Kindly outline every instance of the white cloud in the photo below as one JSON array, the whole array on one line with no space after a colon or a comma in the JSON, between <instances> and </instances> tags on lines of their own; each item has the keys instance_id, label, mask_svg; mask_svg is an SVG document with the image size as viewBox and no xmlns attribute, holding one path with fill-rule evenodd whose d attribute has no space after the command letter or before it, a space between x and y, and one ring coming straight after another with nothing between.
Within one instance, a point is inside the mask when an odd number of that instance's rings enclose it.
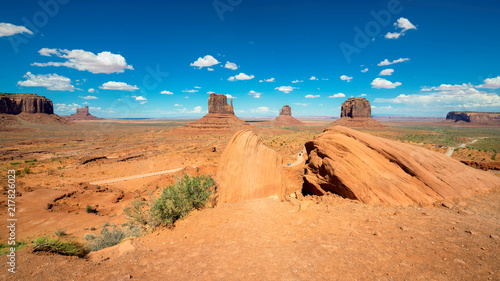
<instances>
[{"instance_id":1,"label":"white cloud","mask_svg":"<svg viewBox=\"0 0 500 281\"><path fill-rule=\"evenodd\" d=\"M423 91L452 91L463 90L471 88L473 88L473 85L469 83L470 84L465 84L465 83L461 85L455 84L457 85L443 84L439 85L441 86L435 87L424 87L420 90Z\"/></svg>"},{"instance_id":2,"label":"white cloud","mask_svg":"<svg viewBox=\"0 0 500 281\"><path fill-rule=\"evenodd\" d=\"M254 91L252 89L249 93L249 95L251 95L255 98L260 98L262 94Z\"/></svg>"},{"instance_id":3,"label":"white cloud","mask_svg":"<svg viewBox=\"0 0 500 281\"><path fill-rule=\"evenodd\" d=\"M274 89L288 94L289 93L293 91L294 88L295 90L295 87L287 86L279 86L281 87L277 87Z\"/></svg>"},{"instance_id":4,"label":"white cloud","mask_svg":"<svg viewBox=\"0 0 500 281\"><path fill-rule=\"evenodd\" d=\"M338 94L335 94L331 96L328 97L330 98L341 98L345 97L345 94L341 93L336 93Z\"/></svg>"},{"instance_id":5,"label":"white cloud","mask_svg":"<svg viewBox=\"0 0 500 281\"><path fill-rule=\"evenodd\" d=\"M381 66L385 66L397 63L400 63L405 61L409 61L411 59L407 58L399 58L401 59L394 60L391 62L387 59L384 60L378 64L376 65Z\"/></svg>"},{"instance_id":6,"label":"white cloud","mask_svg":"<svg viewBox=\"0 0 500 281\"><path fill-rule=\"evenodd\" d=\"M34 33L26 28L27 27L22 26L18 26L8 23L0 23L0 37L9 36L10 36L21 33L27 33L32 34Z\"/></svg>"},{"instance_id":7,"label":"white cloud","mask_svg":"<svg viewBox=\"0 0 500 281\"><path fill-rule=\"evenodd\" d=\"M75 87L71 84L71 80L69 78L55 74L38 75L34 75L30 72L27 72L23 77L27 79L26 81L19 81L16 85L27 87L44 87L49 90L56 91L74 91Z\"/></svg>"},{"instance_id":8,"label":"white cloud","mask_svg":"<svg viewBox=\"0 0 500 281\"><path fill-rule=\"evenodd\" d=\"M214 71L214 69L212 68L207 68L208 71Z\"/></svg>"},{"instance_id":9,"label":"white cloud","mask_svg":"<svg viewBox=\"0 0 500 281\"><path fill-rule=\"evenodd\" d=\"M308 79L311 80L317 80L319 79L314 76L310 76L312 77Z\"/></svg>"},{"instance_id":10,"label":"white cloud","mask_svg":"<svg viewBox=\"0 0 500 281\"><path fill-rule=\"evenodd\" d=\"M219 64L220 62L210 55L206 55L205 57L201 58L201 57L196 61L190 64L190 66L197 67L200 69L204 67L210 67L214 65Z\"/></svg>"},{"instance_id":11,"label":"white cloud","mask_svg":"<svg viewBox=\"0 0 500 281\"><path fill-rule=\"evenodd\" d=\"M275 82L275 78L270 78L268 79L258 81L261 83L264 82Z\"/></svg>"},{"instance_id":12,"label":"white cloud","mask_svg":"<svg viewBox=\"0 0 500 281\"><path fill-rule=\"evenodd\" d=\"M174 93L170 91L164 90L160 92L160 94L171 95L175 94Z\"/></svg>"},{"instance_id":13,"label":"white cloud","mask_svg":"<svg viewBox=\"0 0 500 281\"><path fill-rule=\"evenodd\" d=\"M318 98L321 96L319 95L311 95L309 94L304 97L306 98Z\"/></svg>"},{"instance_id":14,"label":"white cloud","mask_svg":"<svg viewBox=\"0 0 500 281\"><path fill-rule=\"evenodd\" d=\"M195 89L191 90L186 90L188 89L184 90L181 92L188 93L195 93L199 91L197 90L193 90Z\"/></svg>"},{"instance_id":15,"label":"white cloud","mask_svg":"<svg viewBox=\"0 0 500 281\"><path fill-rule=\"evenodd\" d=\"M370 69L366 68L360 71L363 73L369 72L367 71Z\"/></svg>"},{"instance_id":16,"label":"white cloud","mask_svg":"<svg viewBox=\"0 0 500 281\"><path fill-rule=\"evenodd\" d=\"M238 66L234 63L230 63L232 62L227 61L224 67L231 70L237 70L238 68Z\"/></svg>"},{"instance_id":17,"label":"white cloud","mask_svg":"<svg viewBox=\"0 0 500 281\"><path fill-rule=\"evenodd\" d=\"M378 78L374 79L372 83L371 82L372 88L381 89L381 88L388 89L393 89L403 84L399 82L392 83L392 82L382 78Z\"/></svg>"},{"instance_id":18,"label":"white cloud","mask_svg":"<svg viewBox=\"0 0 500 281\"><path fill-rule=\"evenodd\" d=\"M340 79L345 81L350 82L353 78L354 77L350 77L346 75L342 75L341 77L340 75Z\"/></svg>"},{"instance_id":19,"label":"white cloud","mask_svg":"<svg viewBox=\"0 0 500 281\"><path fill-rule=\"evenodd\" d=\"M296 105L300 106L304 106L305 107L309 105L309 103L293 103Z\"/></svg>"},{"instance_id":20,"label":"white cloud","mask_svg":"<svg viewBox=\"0 0 500 281\"><path fill-rule=\"evenodd\" d=\"M368 95L365 94L361 94L360 97L364 97Z\"/></svg>"},{"instance_id":21,"label":"white cloud","mask_svg":"<svg viewBox=\"0 0 500 281\"><path fill-rule=\"evenodd\" d=\"M59 114L72 114L76 112L76 109L81 108L82 106L78 104L75 103L69 104L58 103L54 105L55 112L56 112Z\"/></svg>"},{"instance_id":22,"label":"white cloud","mask_svg":"<svg viewBox=\"0 0 500 281\"><path fill-rule=\"evenodd\" d=\"M292 83L301 83L304 81L302 80L296 80L292 81Z\"/></svg>"},{"instance_id":23,"label":"white cloud","mask_svg":"<svg viewBox=\"0 0 500 281\"><path fill-rule=\"evenodd\" d=\"M392 99L383 99L379 98L374 101L377 102L389 102L395 104L403 104L411 106L411 108L417 108L421 109L425 108L429 108L434 111L441 109L472 109L482 107L500 107L500 97L495 93L488 93L484 91L479 91L473 88L470 88L465 90L434 92L427 94L414 94L408 95L402 94Z\"/></svg>"},{"instance_id":24,"label":"white cloud","mask_svg":"<svg viewBox=\"0 0 500 281\"><path fill-rule=\"evenodd\" d=\"M192 109L193 110L189 110L185 108L179 111L182 113L189 113L196 114L203 113L203 109L202 106L197 106Z\"/></svg>"},{"instance_id":25,"label":"white cloud","mask_svg":"<svg viewBox=\"0 0 500 281\"><path fill-rule=\"evenodd\" d=\"M90 95L88 96L78 96L81 98L87 100L91 100L98 99L98 97L94 96L90 96Z\"/></svg>"},{"instance_id":26,"label":"white cloud","mask_svg":"<svg viewBox=\"0 0 500 281\"><path fill-rule=\"evenodd\" d=\"M382 70L379 74L379 76L388 76L392 75L392 74L394 71L394 69L384 69L386 70Z\"/></svg>"},{"instance_id":27,"label":"white cloud","mask_svg":"<svg viewBox=\"0 0 500 281\"><path fill-rule=\"evenodd\" d=\"M198 86L194 86L194 88L199 89L200 89L202 88Z\"/></svg>"},{"instance_id":28,"label":"white cloud","mask_svg":"<svg viewBox=\"0 0 500 281\"><path fill-rule=\"evenodd\" d=\"M328 78L322 78L323 81L328 81L330 79Z\"/></svg>"},{"instance_id":29,"label":"white cloud","mask_svg":"<svg viewBox=\"0 0 500 281\"><path fill-rule=\"evenodd\" d=\"M134 69L132 65L128 65L124 57L118 54L113 54L107 51L99 53L96 56L94 53L78 49L74 50L52 49L44 48L38 51L42 56L50 56L54 55L61 58L68 59L64 62L31 63L31 65L43 67L50 66L57 66L55 67L63 66L76 69L82 71L88 71L95 74L100 73L104 73L108 74L113 73L122 73L127 69L132 70Z\"/></svg>"},{"instance_id":30,"label":"white cloud","mask_svg":"<svg viewBox=\"0 0 500 281\"><path fill-rule=\"evenodd\" d=\"M182 105L180 104L174 104L175 107L182 107Z\"/></svg>"},{"instance_id":31,"label":"white cloud","mask_svg":"<svg viewBox=\"0 0 500 281\"><path fill-rule=\"evenodd\" d=\"M267 107L259 107L255 109L251 109L250 112L255 113L268 113L272 111Z\"/></svg>"},{"instance_id":32,"label":"white cloud","mask_svg":"<svg viewBox=\"0 0 500 281\"><path fill-rule=\"evenodd\" d=\"M128 85L127 83L123 82L121 82L109 81L98 87L101 89L110 90L115 90L134 91L138 89L138 87L136 86Z\"/></svg>"},{"instance_id":33,"label":"white cloud","mask_svg":"<svg viewBox=\"0 0 500 281\"><path fill-rule=\"evenodd\" d=\"M145 97L141 96L131 96L131 98L133 98L137 101L147 101L147 99Z\"/></svg>"},{"instance_id":34,"label":"white cloud","mask_svg":"<svg viewBox=\"0 0 500 281\"><path fill-rule=\"evenodd\" d=\"M235 99L238 97L235 97L229 94L226 94L226 97L229 99Z\"/></svg>"},{"instance_id":35,"label":"white cloud","mask_svg":"<svg viewBox=\"0 0 500 281\"><path fill-rule=\"evenodd\" d=\"M385 38L390 39L397 39L401 36L406 34L404 33L408 30L413 29L418 29L407 19L403 17L402 17L398 19L396 23L394 23L394 26L396 26L396 29L401 29L401 31L392 33L390 32L388 32L385 36Z\"/></svg>"},{"instance_id":36,"label":"white cloud","mask_svg":"<svg viewBox=\"0 0 500 281\"><path fill-rule=\"evenodd\" d=\"M88 91L89 93L93 93L97 91L93 88L92 88L88 89Z\"/></svg>"},{"instance_id":37,"label":"white cloud","mask_svg":"<svg viewBox=\"0 0 500 281\"><path fill-rule=\"evenodd\" d=\"M235 76L231 76L228 80L230 81L241 80L250 80L254 78L254 75L250 75L250 76L243 73L241 73Z\"/></svg>"},{"instance_id":38,"label":"white cloud","mask_svg":"<svg viewBox=\"0 0 500 281\"><path fill-rule=\"evenodd\" d=\"M498 76L494 78L488 78L484 80L484 84L477 86L477 88L481 88L496 89L500 88L500 76Z\"/></svg>"}]
</instances>

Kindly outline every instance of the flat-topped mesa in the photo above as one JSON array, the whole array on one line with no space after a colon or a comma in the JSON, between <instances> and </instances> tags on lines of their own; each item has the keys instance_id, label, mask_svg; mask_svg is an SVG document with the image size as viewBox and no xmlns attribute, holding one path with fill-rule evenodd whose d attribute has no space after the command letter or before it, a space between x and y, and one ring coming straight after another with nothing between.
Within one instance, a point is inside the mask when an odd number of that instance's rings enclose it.
<instances>
[{"instance_id":1,"label":"flat-topped mesa","mask_svg":"<svg viewBox=\"0 0 500 281\"><path fill-rule=\"evenodd\" d=\"M279 113L279 115L272 123L272 125L283 126L287 126L304 125L304 123L294 118L291 113L291 107L288 105L284 105L286 106L283 106Z\"/></svg>"},{"instance_id":2,"label":"flat-topped mesa","mask_svg":"<svg viewBox=\"0 0 500 281\"><path fill-rule=\"evenodd\" d=\"M22 94L0 93L0 113L10 114L31 113L39 113L54 114L53 105L52 101L43 96L39 96L36 94L26 93L28 94Z\"/></svg>"},{"instance_id":3,"label":"flat-topped mesa","mask_svg":"<svg viewBox=\"0 0 500 281\"><path fill-rule=\"evenodd\" d=\"M500 125L500 112L484 112L462 111L452 111L447 114L446 119L448 120L452 120L456 122L462 121L473 124L492 125Z\"/></svg>"},{"instance_id":4,"label":"flat-topped mesa","mask_svg":"<svg viewBox=\"0 0 500 281\"><path fill-rule=\"evenodd\" d=\"M222 94L219 94L211 93L209 97L208 104L208 112L211 113L234 114L232 97L229 105L227 102L227 96Z\"/></svg>"},{"instance_id":5,"label":"flat-topped mesa","mask_svg":"<svg viewBox=\"0 0 500 281\"><path fill-rule=\"evenodd\" d=\"M65 117L66 118L70 120L97 120L101 119L89 113L89 108L90 107L86 106L83 108L77 108L76 113Z\"/></svg>"},{"instance_id":6,"label":"flat-topped mesa","mask_svg":"<svg viewBox=\"0 0 500 281\"><path fill-rule=\"evenodd\" d=\"M283 116L292 116L291 111L291 107L289 105L285 105L285 107L284 105L280 111L280 114L278 115Z\"/></svg>"},{"instance_id":7,"label":"flat-topped mesa","mask_svg":"<svg viewBox=\"0 0 500 281\"><path fill-rule=\"evenodd\" d=\"M342 104L341 109L341 118L331 124L333 125L344 126L354 128L381 128L385 127L384 125L375 120L371 118L371 106L369 102L366 98L360 98L349 98Z\"/></svg>"},{"instance_id":8,"label":"flat-topped mesa","mask_svg":"<svg viewBox=\"0 0 500 281\"><path fill-rule=\"evenodd\" d=\"M344 102L341 107L341 118L344 117L356 118L357 117L366 117L370 118L371 116L371 106L369 102L366 98L350 98Z\"/></svg>"}]
</instances>

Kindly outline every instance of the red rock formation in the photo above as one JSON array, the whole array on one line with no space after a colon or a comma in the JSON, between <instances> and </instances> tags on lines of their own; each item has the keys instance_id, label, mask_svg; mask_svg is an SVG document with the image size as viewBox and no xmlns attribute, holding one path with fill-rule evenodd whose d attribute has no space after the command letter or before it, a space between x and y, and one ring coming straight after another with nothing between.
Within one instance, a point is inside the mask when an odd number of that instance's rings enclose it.
<instances>
[{"instance_id":1,"label":"red rock formation","mask_svg":"<svg viewBox=\"0 0 500 281\"><path fill-rule=\"evenodd\" d=\"M98 120L103 119L92 115L89 113L89 109L88 106L83 107L85 108L78 108L76 113L68 116L64 116L69 120Z\"/></svg>"},{"instance_id":2,"label":"red rock formation","mask_svg":"<svg viewBox=\"0 0 500 281\"><path fill-rule=\"evenodd\" d=\"M291 108L289 105L284 105L286 106L283 106L278 117L272 122L273 125L284 126L293 126L304 125L304 123L292 117Z\"/></svg>"},{"instance_id":3,"label":"red rock formation","mask_svg":"<svg viewBox=\"0 0 500 281\"><path fill-rule=\"evenodd\" d=\"M211 93L209 97L208 104L208 112L211 113L232 114L234 115L233 104L232 98L231 97L231 102L230 106L227 102L227 96L222 94L219 94Z\"/></svg>"},{"instance_id":4,"label":"red rock formation","mask_svg":"<svg viewBox=\"0 0 500 281\"><path fill-rule=\"evenodd\" d=\"M496 186L500 186L499 177L480 170L474 169L444 155L420 147L380 138L339 126L333 126L305 145L308 156L304 178L304 192L323 196L327 191L338 194L346 198L356 199L369 204L382 204L405 205L420 203L430 204L436 201L456 197L466 197L478 192L486 191Z\"/></svg>"},{"instance_id":5,"label":"red rock formation","mask_svg":"<svg viewBox=\"0 0 500 281\"><path fill-rule=\"evenodd\" d=\"M208 103L209 113L200 119L186 126L187 129L206 130L231 130L240 129L246 127L250 125L236 117L234 114L232 98L231 101L231 105L227 104L227 99L226 95L212 93L209 97Z\"/></svg>"},{"instance_id":6,"label":"red rock formation","mask_svg":"<svg viewBox=\"0 0 500 281\"><path fill-rule=\"evenodd\" d=\"M52 101L42 96L38 96L37 94L18 94L0 93L0 113L12 114L29 113L39 113L54 114L53 106Z\"/></svg>"},{"instance_id":7,"label":"red rock formation","mask_svg":"<svg viewBox=\"0 0 500 281\"><path fill-rule=\"evenodd\" d=\"M281 156L275 151L265 146L257 135L251 131L245 130L240 130L231 138L221 157L216 176L218 187L218 197L219 203L238 202L249 200L274 196L282 200L285 186L284 181L283 161Z\"/></svg>"},{"instance_id":8,"label":"red rock formation","mask_svg":"<svg viewBox=\"0 0 500 281\"><path fill-rule=\"evenodd\" d=\"M500 113L496 112L472 112L468 111L460 112L452 111L447 114L446 119L448 120L452 120L456 122L462 121L473 124L488 125L496 125L496 126L500 125Z\"/></svg>"},{"instance_id":9,"label":"red rock formation","mask_svg":"<svg viewBox=\"0 0 500 281\"><path fill-rule=\"evenodd\" d=\"M371 118L371 106L368 100L364 98L350 98L344 102L341 107L341 118L331 124L336 125L357 128L381 128L385 126Z\"/></svg>"}]
</instances>

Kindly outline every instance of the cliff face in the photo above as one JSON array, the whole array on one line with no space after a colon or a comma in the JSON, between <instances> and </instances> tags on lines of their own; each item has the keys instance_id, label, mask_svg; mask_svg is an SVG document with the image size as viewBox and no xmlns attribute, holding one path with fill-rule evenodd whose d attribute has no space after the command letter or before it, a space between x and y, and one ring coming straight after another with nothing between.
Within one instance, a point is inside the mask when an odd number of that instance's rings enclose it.
<instances>
[{"instance_id":1,"label":"cliff face","mask_svg":"<svg viewBox=\"0 0 500 281\"><path fill-rule=\"evenodd\" d=\"M495 125L500 125L500 112L473 112L463 111L465 112L452 111L447 114L446 119L448 120L452 120L456 122L461 121L474 124Z\"/></svg>"},{"instance_id":2,"label":"cliff face","mask_svg":"<svg viewBox=\"0 0 500 281\"><path fill-rule=\"evenodd\" d=\"M40 96L36 94L14 94L0 93L0 113L12 114L29 113L39 113L54 114L53 106L52 101L44 97Z\"/></svg>"},{"instance_id":3,"label":"cliff face","mask_svg":"<svg viewBox=\"0 0 500 281\"><path fill-rule=\"evenodd\" d=\"M232 100L231 98L231 102L230 106L227 102L227 98L226 95L220 94L211 93L209 97L208 105L208 109L209 113L234 114Z\"/></svg>"},{"instance_id":4,"label":"cliff face","mask_svg":"<svg viewBox=\"0 0 500 281\"><path fill-rule=\"evenodd\" d=\"M342 104L341 111L341 117L348 117L352 118L361 117L366 117L370 118L371 116L371 107L369 101L364 98L350 98Z\"/></svg>"},{"instance_id":5,"label":"cliff face","mask_svg":"<svg viewBox=\"0 0 500 281\"><path fill-rule=\"evenodd\" d=\"M285 186L285 180L282 157L274 150L264 145L259 137L251 131L245 130L240 130L230 140L222 155L216 175L218 186L219 203L239 202L249 200L269 197L273 196L282 200Z\"/></svg>"},{"instance_id":6,"label":"cliff face","mask_svg":"<svg viewBox=\"0 0 500 281\"><path fill-rule=\"evenodd\" d=\"M291 113L291 107L289 105L285 105L285 107L284 105L280 111L280 114L278 115L283 116L289 116L293 115Z\"/></svg>"}]
</instances>

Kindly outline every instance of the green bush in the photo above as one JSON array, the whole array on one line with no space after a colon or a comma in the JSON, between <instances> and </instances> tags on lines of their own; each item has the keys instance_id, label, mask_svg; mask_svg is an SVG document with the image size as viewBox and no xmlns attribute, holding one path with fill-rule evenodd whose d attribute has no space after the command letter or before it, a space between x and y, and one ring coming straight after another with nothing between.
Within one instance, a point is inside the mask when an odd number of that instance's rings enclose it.
<instances>
[{"instance_id":1,"label":"green bush","mask_svg":"<svg viewBox=\"0 0 500 281\"><path fill-rule=\"evenodd\" d=\"M131 237L137 237L140 233L140 229L133 227L126 228L120 227L115 226L117 225L112 225L111 228L107 227L103 228L98 236L93 237L89 235L86 240L88 241L86 246L88 250L93 251L98 251L105 248L111 247L120 243L124 239Z\"/></svg>"},{"instance_id":2,"label":"green bush","mask_svg":"<svg viewBox=\"0 0 500 281\"><path fill-rule=\"evenodd\" d=\"M91 213L96 213L98 212L97 209L89 205L87 205L86 208L86 213L90 214Z\"/></svg>"},{"instance_id":3,"label":"green bush","mask_svg":"<svg viewBox=\"0 0 500 281\"><path fill-rule=\"evenodd\" d=\"M64 230L60 229L58 229L55 233L56 236L59 237L67 236L67 234Z\"/></svg>"},{"instance_id":4,"label":"green bush","mask_svg":"<svg viewBox=\"0 0 500 281\"><path fill-rule=\"evenodd\" d=\"M82 244L74 241L65 241L58 239L51 238L45 237L38 237L33 241L34 247L34 252L40 251L56 253L61 255L72 256L84 257L87 253Z\"/></svg>"}]
</instances>

